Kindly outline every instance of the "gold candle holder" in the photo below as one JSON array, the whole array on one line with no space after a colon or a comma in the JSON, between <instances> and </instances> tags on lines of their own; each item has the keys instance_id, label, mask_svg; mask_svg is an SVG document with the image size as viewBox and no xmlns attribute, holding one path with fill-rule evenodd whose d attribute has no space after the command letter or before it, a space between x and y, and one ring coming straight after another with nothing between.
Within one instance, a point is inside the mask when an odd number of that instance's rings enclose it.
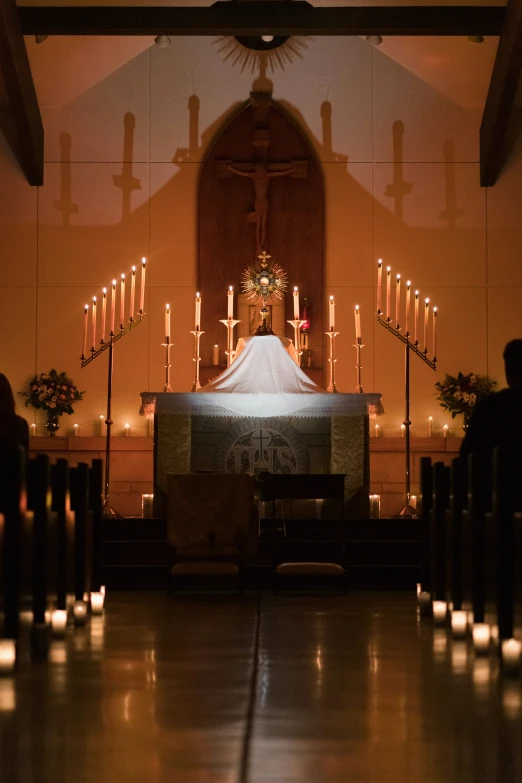
<instances>
[{"instance_id":1,"label":"gold candle holder","mask_svg":"<svg viewBox=\"0 0 522 783\"><path fill-rule=\"evenodd\" d=\"M360 338L356 338L356 344L353 345L356 349L356 365L357 379L355 391L357 393L363 393L362 380L361 369L362 371L361 358L361 350L364 346L361 341L363 339L359 337Z\"/></svg>"},{"instance_id":2,"label":"gold candle holder","mask_svg":"<svg viewBox=\"0 0 522 783\"><path fill-rule=\"evenodd\" d=\"M234 327L241 321L231 318L226 319L221 319L220 322L224 324L227 328L227 348L225 353L227 357L227 369L231 364L235 355L235 351L233 345L233 333Z\"/></svg>"},{"instance_id":3,"label":"gold candle holder","mask_svg":"<svg viewBox=\"0 0 522 783\"><path fill-rule=\"evenodd\" d=\"M200 354L200 341L201 337L205 332L203 331L195 330L190 332L190 333L194 335L195 341L194 355L193 359L194 363L194 379L191 391L195 392L202 388L199 380L201 355Z\"/></svg>"},{"instance_id":4,"label":"gold candle holder","mask_svg":"<svg viewBox=\"0 0 522 783\"><path fill-rule=\"evenodd\" d=\"M301 360L303 352L301 349L299 337L299 331L301 327L307 321L303 320L296 319L294 320L289 320L286 322L293 326L294 332L294 345L295 351L297 356L298 366L301 366Z\"/></svg>"},{"instance_id":5,"label":"gold candle holder","mask_svg":"<svg viewBox=\"0 0 522 783\"><path fill-rule=\"evenodd\" d=\"M166 338L166 342L161 344L166 349L165 364L165 379L164 392L171 392L172 388L170 382L170 371L171 367L170 360L170 350L172 346L170 342L169 338Z\"/></svg>"},{"instance_id":6,"label":"gold candle holder","mask_svg":"<svg viewBox=\"0 0 522 783\"><path fill-rule=\"evenodd\" d=\"M335 378L335 366L337 360L335 356L335 339L339 333L333 330L327 331L326 334L330 339L329 348L329 357L328 361L330 366L329 373L329 382L327 388L327 392L333 393L337 393L338 391Z\"/></svg>"}]
</instances>

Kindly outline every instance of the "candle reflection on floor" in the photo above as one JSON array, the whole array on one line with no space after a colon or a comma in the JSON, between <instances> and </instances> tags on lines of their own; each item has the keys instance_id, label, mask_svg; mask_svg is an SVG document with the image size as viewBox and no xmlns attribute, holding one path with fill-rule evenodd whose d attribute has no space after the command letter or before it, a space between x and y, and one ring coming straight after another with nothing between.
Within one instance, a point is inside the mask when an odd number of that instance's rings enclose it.
<instances>
[{"instance_id":1,"label":"candle reflection on floor","mask_svg":"<svg viewBox=\"0 0 522 783\"><path fill-rule=\"evenodd\" d=\"M452 645L451 656L451 660L452 672L457 675L465 673L468 665L468 650L465 643L455 643Z\"/></svg>"},{"instance_id":2,"label":"candle reflection on floor","mask_svg":"<svg viewBox=\"0 0 522 783\"><path fill-rule=\"evenodd\" d=\"M433 636L433 651L435 660L438 664L445 660L448 646L447 633L445 629L435 629Z\"/></svg>"},{"instance_id":3,"label":"candle reflection on floor","mask_svg":"<svg viewBox=\"0 0 522 783\"><path fill-rule=\"evenodd\" d=\"M519 682L509 682L504 685L502 696L502 707L506 717L512 719L520 717L520 715L522 704L522 699Z\"/></svg>"},{"instance_id":4,"label":"candle reflection on floor","mask_svg":"<svg viewBox=\"0 0 522 783\"><path fill-rule=\"evenodd\" d=\"M14 679L0 679L0 712L13 712L16 708L16 693Z\"/></svg>"},{"instance_id":5,"label":"candle reflection on floor","mask_svg":"<svg viewBox=\"0 0 522 783\"><path fill-rule=\"evenodd\" d=\"M489 660L486 658L478 658L474 660L473 669L473 684L477 695L484 696L488 694L491 677L491 669Z\"/></svg>"}]
</instances>

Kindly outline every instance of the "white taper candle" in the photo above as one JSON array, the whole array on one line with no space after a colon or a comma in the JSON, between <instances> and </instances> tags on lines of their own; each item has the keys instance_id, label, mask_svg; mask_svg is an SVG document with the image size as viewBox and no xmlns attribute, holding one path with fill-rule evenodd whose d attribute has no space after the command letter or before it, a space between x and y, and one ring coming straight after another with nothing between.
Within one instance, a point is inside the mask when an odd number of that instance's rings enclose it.
<instances>
[{"instance_id":1,"label":"white taper candle","mask_svg":"<svg viewBox=\"0 0 522 783\"><path fill-rule=\"evenodd\" d=\"M101 290L103 291L102 308L101 333L101 337L100 341L101 343L105 342L106 318L107 293L107 289L105 287Z\"/></svg>"},{"instance_id":2,"label":"white taper candle","mask_svg":"<svg viewBox=\"0 0 522 783\"><path fill-rule=\"evenodd\" d=\"M170 340L170 304L166 304L165 315L165 341L167 344Z\"/></svg>"},{"instance_id":3,"label":"white taper candle","mask_svg":"<svg viewBox=\"0 0 522 783\"><path fill-rule=\"evenodd\" d=\"M229 319L233 319L234 301L234 296L233 287L229 285L229 289L227 295L227 306L228 304L227 317Z\"/></svg>"},{"instance_id":4,"label":"white taper candle","mask_svg":"<svg viewBox=\"0 0 522 783\"><path fill-rule=\"evenodd\" d=\"M117 281L113 278L112 285L111 308L110 334L113 335L115 327L115 318L116 296L116 289Z\"/></svg>"},{"instance_id":5,"label":"white taper candle","mask_svg":"<svg viewBox=\"0 0 522 783\"><path fill-rule=\"evenodd\" d=\"M199 292L196 293L195 308L195 331L200 331L201 319L201 297Z\"/></svg>"},{"instance_id":6,"label":"white taper candle","mask_svg":"<svg viewBox=\"0 0 522 783\"><path fill-rule=\"evenodd\" d=\"M428 348L427 342L428 340L428 331L429 309L429 298L425 298L425 307L424 330L424 351L427 352Z\"/></svg>"},{"instance_id":7,"label":"white taper candle","mask_svg":"<svg viewBox=\"0 0 522 783\"><path fill-rule=\"evenodd\" d=\"M131 286L130 301L130 307L129 320L133 320L135 299L136 274L136 267L132 266Z\"/></svg>"},{"instance_id":8,"label":"white taper candle","mask_svg":"<svg viewBox=\"0 0 522 783\"><path fill-rule=\"evenodd\" d=\"M332 294L329 298L329 327L330 331L335 331L335 304L334 297Z\"/></svg>"},{"instance_id":9,"label":"white taper candle","mask_svg":"<svg viewBox=\"0 0 522 783\"><path fill-rule=\"evenodd\" d=\"M415 302L414 325L414 340L415 344L418 344L418 326L419 304L419 292L417 289L415 292Z\"/></svg>"},{"instance_id":10,"label":"white taper candle","mask_svg":"<svg viewBox=\"0 0 522 783\"><path fill-rule=\"evenodd\" d=\"M355 323L356 341L360 340L361 338L361 329L360 314L360 310L358 304L357 306L356 304L354 313L355 317Z\"/></svg>"},{"instance_id":11,"label":"white taper candle","mask_svg":"<svg viewBox=\"0 0 522 783\"><path fill-rule=\"evenodd\" d=\"M92 313L92 349L95 350L96 340L96 327L97 305L97 300L96 296L93 296Z\"/></svg>"},{"instance_id":12,"label":"white taper candle","mask_svg":"<svg viewBox=\"0 0 522 783\"><path fill-rule=\"evenodd\" d=\"M436 340L437 336L436 334L437 312L437 307L433 307L433 359L436 359Z\"/></svg>"},{"instance_id":13,"label":"white taper candle","mask_svg":"<svg viewBox=\"0 0 522 783\"><path fill-rule=\"evenodd\" d=\"M401 290L400 285L401 275L397 273L396 278L396 326L398 329L400 322L400 292Z\"/></svg>"},{"instance_id":14,"label":"white taper candle","mask_svg":"<svg viewBox=\"0 0 522 783\"><path fill-rule=\"evenodd\" d=\"M294 316L294 320L299 320L299 293L298 288L299 287L295 286L293 292L293 296Z\"/></svg>"},{"instance_id":15,"label":"white taper candle","mask_svg":"<svg viewBox=\"0 0 522 783\"><path fill-rule=\"evenodd\" d=\"M144 299L145 289L146 267L146 259L144 256L142 259L141 283L140 290L140 314L143 314L144 310Z\"/></svg>"},{"instance_id":16,"label":"white taper candle","mask_svg":"<svg viewBox=\"0 0 522 783\"><path fill-rule=\"evenodd\" d=\"M408 280L406 284L407 285L406 292L406 299L405 320L405 333L409 335L409 322L410 310L411 282Z\"/></svg>"},{"instance_id":17,"label":"white taper candle","mask_svg":"<svg viewBox=\"0 0 522 783\"><path fill-rule=\"evenodd\" d=\"M125 292L125 275L123 272L121 275L120 305L120 327L123 328L124 324Z\"/></svg>"},{"instance_id":18,"label":"white taper candle","mask_svg":"<svg viewBox=\"0 0 522 783\"><path fill-rule=\"evenodd\" d=\"M390 312L391 290L391 267L387 265L387 280L386 303L386 316L387 320L390 320Z\"/></svg>"},{"instance_id":19,"label":"white taper candle","mask_svg":"<svg viewBox=\"0 0 522 783\"><path fill-rule=\"evenodd\" d=\"M84 323L83 340L83 344L82 357L84 358L86 357L87 345L88 320L88 311L90 305L86 304L84 310Z\"/></svg>"},{"instance_id":20,"label":"white taper candle","mask_svg":"<svg viewBox=\"0 0 522 783\"><path fill-rule=\"evenodd\" d=\"M379 259L378 262L377 286L377 313L380 314L381 310L382 283L382 259Z\"/></svg>"}]
</instances>

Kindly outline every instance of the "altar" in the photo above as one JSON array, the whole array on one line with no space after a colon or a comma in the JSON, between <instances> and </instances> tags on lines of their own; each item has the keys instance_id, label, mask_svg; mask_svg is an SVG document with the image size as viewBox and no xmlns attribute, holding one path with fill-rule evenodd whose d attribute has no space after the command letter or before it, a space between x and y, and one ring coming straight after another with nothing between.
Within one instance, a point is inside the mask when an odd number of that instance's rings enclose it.
<instances>
[{"instance_id":1,"label":"altar","mask_svg":"<svg viewBox=\"0 0 522 783\"><path fill-rule=\"evenodd\" d=\"M266 471L278 474L345 474L345 515L355 517L369 516L369 415L379 410L380 394L341 394L316 393L308 395L227 394L143 392L141 414L154 417L154 516L164 516L166 512L167 473L211 472L226 473L246 472L254 475ZM284 414L274 415L274 407L286 409ZM258 413L251 413L255 406Z\"/></svg>"}]
</instances>

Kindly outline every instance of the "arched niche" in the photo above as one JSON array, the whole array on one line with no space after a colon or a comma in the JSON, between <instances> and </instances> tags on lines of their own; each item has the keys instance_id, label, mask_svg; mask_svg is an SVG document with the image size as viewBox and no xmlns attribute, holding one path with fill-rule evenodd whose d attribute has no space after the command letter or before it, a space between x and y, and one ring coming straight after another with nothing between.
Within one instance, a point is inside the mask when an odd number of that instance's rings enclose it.
<instances>
[{"instance_id":1,"label":"arched niche","mask_svg":"<svg viewBox=\"0 0 522 783\"><path fill-rule=\"evenodd\" d=\"M324 190L322 170L313 150L306 137L281 107L266 94L254 94L241 110L226 121L209 150L200 170L198 202L198 285L203 297L202 327L205 331L201 343L203 364L211 364L212 345L219 344L222 356L226 345L226 328L218 321L227 315L226 291L231 284L239 295L242 271L256 260L256 226L246 218L254 206L254 187L251 179L223 172L224 163L251 164L265 158L268 165L276 166L298 161L302 167L300 175L272 178L269 187L265 250L286 270L288 277L288 291L285 297L285 320L293 318L292 287L298 284L301 298L307 297L310 304L311 320L310 347L313 352L314 368L323 367L324 309ZM284 336L293 337L292 327L286 323Z\"/></svg>"}]
</instances>

